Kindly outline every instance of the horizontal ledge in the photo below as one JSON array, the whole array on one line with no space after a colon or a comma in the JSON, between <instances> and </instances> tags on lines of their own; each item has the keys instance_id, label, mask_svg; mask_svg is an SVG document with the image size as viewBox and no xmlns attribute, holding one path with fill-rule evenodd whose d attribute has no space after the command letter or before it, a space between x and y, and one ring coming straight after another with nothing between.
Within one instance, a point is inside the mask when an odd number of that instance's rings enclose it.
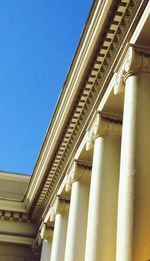
<instances>
[{"instance_id":1,"label":"horizontal ledge","mask_svg":"<svg viewBox=\"0 0 150 261\"><path fill-rule=\"evenodd\" d=\"M34 240L33 238L25 237L18 236L6 235L0 235L0 242L9 243L21 244L26 245L32 245L34 241Z\"/></svg>"}]
</instances>

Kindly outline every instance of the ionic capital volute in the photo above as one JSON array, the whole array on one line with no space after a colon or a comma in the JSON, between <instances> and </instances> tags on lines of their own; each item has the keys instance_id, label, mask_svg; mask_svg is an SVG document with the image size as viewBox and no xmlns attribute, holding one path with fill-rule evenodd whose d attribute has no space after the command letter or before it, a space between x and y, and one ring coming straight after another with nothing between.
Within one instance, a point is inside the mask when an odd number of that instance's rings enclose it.
<instances>
[{"instance_id":1,"label":"ionic capital volute","mask_svg":"<svg viewBox=\"0 0 150 261\"><path fill-rule=\"evenodd\" d=\"M87 134L86 150L90 150L93 149L94 142L97 137L102 137L106 136L110 134L117 135L121 135L122 127L122 126L121 122L117 121L116 121L113 119L104 118L101 114L102 113L97 113L97 114L93 123L90 129Z\"/></svg>"},{"instance_id":2,"label":"ionic capital volute","mask_svg":"<svg viewBox=\"0 0 150 261\"><path fill-rule=\"evenodd\" d=\"M123 63L117 73L115 73L114 89L114 93L115 95L120 93L124 91L125 83L128 77L132 75L136 75L140 73L150 73L150 50L142 49L137 47L133 47L133 45L131 48L130 46L126 55Z\"/></svg>"},{"instance_id":3,"label":"ionic capital volute","mask_svg":"<svg viewBox=\"0 0 150 261\"><path fill-rule=\"evenodd\" d=\"M57 195L54 205L54 210L55 214L61 214L68 210L69 202L62 198L58 196Z\"/></svg>"},{"instance_id":4,"label":"ionic capital volute","mask_svg":"<svg viewBox=\"0 0 150 261\"><path fill-rule=\"evenodd\" d=\"M69 192L71 190L72 184L73 182L78 181L86 181L90 180L91 174L91 163L85 162L74 161L73 164L72 168L71 168L70 172L67 176L66 182L66 186L65 188L66 192Z\"/></svg>"},{"instance_id":5,"label":"ionic capital volute","mask_svg":"<svg viewBox=\"0 0 150 261\"><path fill-rule=\"evenodd\" d=\"M50 214L49 221L50 223L54 223L56 214L54 207L55 206L51 206L50 210Z\"/></svg>"},{"instance_id":6,"label":"ionic capital volute","mask_svg":"<svg viewBox=\"0 0 150 261\"><path fill-rule=\"evenodd\" d=\"M40 234L42 240L47 240L52 237L53 231L53 229L49 226L47 224L43 224Z\"/></svg>"}]
</instances>

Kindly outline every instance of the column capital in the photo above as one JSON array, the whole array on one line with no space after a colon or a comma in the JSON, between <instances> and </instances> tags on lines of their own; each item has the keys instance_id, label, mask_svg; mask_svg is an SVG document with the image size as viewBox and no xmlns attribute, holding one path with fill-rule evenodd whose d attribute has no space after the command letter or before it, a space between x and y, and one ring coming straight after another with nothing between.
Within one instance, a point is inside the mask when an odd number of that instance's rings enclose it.
<instances>
[{"instance_id":1,"label":"column capital","mask_svg":"<svg viewBox=\"0 0 150 261\"><path fill-rule=\"evenodd\" d=\"M74 161L73 164L72 168L71 169L69 174L67 175L66 188L65 187L66 192L67 192L71 191L71 187L73 182L81 180L83 181L90 180L91 172L91 162Z\"/></svg>"},{"instance_id":2,"label":"column capital","mask_svg":"<svg viewBox=\"0 0 150 261\"><path fill-rule=\"evenodd\" d=\"M132 75L135 75L139 73L150 73L150 50L146 49L143 49L139 47L130 46L128 50L123 63L117 73L115 73L114 92L115 95L120 93L124 91L125 82L128 77Z\"/></svg>"},{"instance_id":3,"label":"column capital","mask_svg":"<svg viewBox=\"0 0 150 261\"><path fill-rule=\"evenodd\" d=\"M61 214L67 210L68 208L69 202L66 200L58 196L57 196L55 200L54 206L54 210L55 214Z\"/></svg>"},{"instance_id":4,"label":"column capital","mask_svg":"<svg viewBox=\"0 0 150 261\"><path fill-rule=\"evenodd\" d=\"M52 227L51 227L44 223L41 229L40 235L42 240L47 240L52 236L53 232L53 231Z\"/></svg>"},{"instance_id":5,"label":"column capital","mask_svg":"<svg viewBox=\"0 0 150 261\"><path fill-rule=\"evenodd\" d=\"M50 215L49 219L50 223L51 223L55 222L55 218L57 214L61 214L66 211L68 210L69 205L69 201L60 197L61 196L56 196L55 202L54 203L52 207L51 205L50 211Z\"/></svg>"},{"instance_id":6,"label":"column capital","mask_svg":"<svg viewBox=\"0 0 150 261\"><path fill-rule=\"evenodd\" d=\"M55 215L56 215L55 211L54 206L51 206L50 209L50 214L49 219L50 223L54 223L55 219Z\"/></svg>"},{"instance_id":7,"label":"column capital","mask_svg":"<svg viewBox=\"0 0 150 261\"><path fill-rule=\"evenodd\" d=\"M108 134L121 135L122 127L122 123L113 119L104 118L100 113L97 113L97 114L93 123L89 131L88 132L86 146L86 150L90 150L93 149L93 145L96 138L98 137L102 137L108 135Z\"/></svg>"}]
</instances>

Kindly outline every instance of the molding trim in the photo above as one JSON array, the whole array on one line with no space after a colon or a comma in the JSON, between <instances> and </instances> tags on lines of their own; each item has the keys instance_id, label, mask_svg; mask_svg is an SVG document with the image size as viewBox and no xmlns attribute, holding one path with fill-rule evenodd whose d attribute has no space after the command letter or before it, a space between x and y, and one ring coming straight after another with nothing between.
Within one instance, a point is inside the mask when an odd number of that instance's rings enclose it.
<instances>
[{"instance_id":1,"label":"molding trim","mask_svg":"<svg viewBox=\"0 0 150 261\"><path fill-rule=\"evenodd\" d=\"M18 222L10 220L1 220L0 223L0 235L5 235L5 236L9 235L13 236L24 237L34 238L36 235L36 231L37 229L33 224L29 223Z\"/></svg>"},{"instance_id":2,"label":"molding trim","mask_svg":"<svg viewBox=\"0 0 150 261\"><path fill-rule=\"evenodd\" d=\"M10 211L0 210L0 220L14 221L17 222L30 223L30 221L28 217L27 213L25 213Z\"/></svg>"},{"instance_id":3,"label":"molding trim","mask_svg":"<svg viewBox=\"0 0 150 261\"><path fill-rule=\"evenodd\" d=\"M19 244L28 245L33 245L34 241L34 240L33 238L25 237L10 235L2 235L1 233L0 238L0 242L11 243Z\"/></svg>"}]
</instances>

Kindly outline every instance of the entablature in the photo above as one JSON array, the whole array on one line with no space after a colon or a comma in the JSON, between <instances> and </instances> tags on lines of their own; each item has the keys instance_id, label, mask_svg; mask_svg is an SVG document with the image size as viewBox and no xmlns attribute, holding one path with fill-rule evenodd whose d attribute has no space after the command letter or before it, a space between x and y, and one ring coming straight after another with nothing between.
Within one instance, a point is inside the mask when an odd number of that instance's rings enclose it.
<instances>
[{"instance_id":1,"label":"entablature","mask_svg":"<svg viewBox=\"0 0 150 261\"><path fill-rule=\"evenodd\" d=\"M137 24L142 14L147 3L143 1L126 0L115 3L111 10L111 16L106 17L106 13L99 10L100 14L99 18L96 16L94 21L95 25L100 22L104 14L105 18L105 33L102 29L97 36L97 41L93 59L90 63L90 68L88 76L77 92L77 100L68 106L72 106L71 114L72 114L67 122L65 117L60 121L63 123L65 130L59 137L54 148L47 140L51 137L51 143L55 140L54 135L52 139L52 133L49 129L44 146L42 150L41 158L38 162L26 197L26 205L33 220L38 224L44 219L49 209L54 196L55 196L69 166L74 159L78 147L82 140L94 112L98 110L99 105L106 91L110 81L113 76L113 72L122 54L127 42L129 42ZM56 124L53 118L51 128L55 126L58 130L60 125ZM106 1L107 8L111 1ZM96 26L94 31L92 34L96 33ZM47 169L44 167L49 163ZM45 145L47 148L43 152ZM91 27L87 29L92 30ZM61 101L59 105L61 107ZM68 107L67 112L70 107Z\"/></svg>"}]
</instances>

